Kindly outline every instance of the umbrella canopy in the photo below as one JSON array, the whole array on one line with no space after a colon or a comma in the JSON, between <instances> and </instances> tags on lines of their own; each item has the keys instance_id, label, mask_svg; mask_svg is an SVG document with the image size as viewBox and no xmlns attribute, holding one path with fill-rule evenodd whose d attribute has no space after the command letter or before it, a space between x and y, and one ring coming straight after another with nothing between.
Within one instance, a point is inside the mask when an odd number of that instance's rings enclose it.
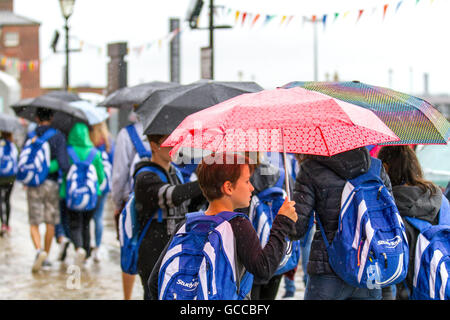
<instances>
[{"instance_id":1,"label":"umbrella canopy","mask_svg":"<svg viewBox=\"0 0 450 320\"><path fill-rule=\"evenodd\" d=\"M300 88L279 89L244 94L198 112L187 117L166 140L163 145L169 146L199 148L214 151L264 151L322 155L329 156L345 151L372 144L398 140L398 138L373 112L322 94ZM173 153L178 149L174 147Z\"/></svg>"},{"instance_id":2,"label":"umbrella canopy","mask_svg":"<svg viewBox=\"0 0 450 320\"><path fill-rule=\"evenodd\" d=\"M35 98L29 98L21 100L11 106L17 116L24 118L33 122L36 122L36 112L38 108L45 108L53 110L55 112L51 126L67 133L72 127L75 122L81 122L88 123L88 120L85 114L80 109L73 107L68 103L59 99L43 95Z\"/></svg>"},{"instance_id":3,"label":"umbrella canopy","mask_svg":"<svg viewBox=\"0 0 450 320\"><path fill-rule=\"evenodd\" d=\"M154 82L150 82L141 84L135 86L127 87L122 88L115 91L106 97L99 105L107 107L120 108L128 108L137 107L141 105L152 93L158 90L180 86L178 83L170 82L152 81Z\"/></svg>"},{"instance_id":4,"label":"umbrella canopy","mask_svg":"<svg viewBox=\"0 0 450 320\"><path fill-rule=\"evenodd\" d=\"M244 93L256 92L264 89L254 82L230 82L208 81L200 81L190 84L156 91L147 99L137 111L143 124L144 134L169 134L184 120L186 116L226 100Z\"/></svg>"},{"instance_id":5,"label":"umbrella canopy","mask_svg":"<svg viewBox=\"0 0 450 320\"><path fill-rule=\"evenodd\" d=\"M19 119L15 116L3 113L0 113L0 131L3 131L12 133L16 131L24 129L20 123Z\"/></svg>"},{"instance_id":6,"label":"umbrella canopy","mask_svg":"<svg viewBox=\"0 0 450 320\"><path fill-rule=\"evenodd\" d=\"M106 120L109 116L109 114L104 107L99 107L92 103L88 101L82 100L78 101L75 101L70 103L71 106L81 110L85 115L88 121L89 126L90 125L94 125L102 122Z\"/></svg>"},{"instance_id":7,"label":"umbrella canopy","mask_svg":"<svg viewBox=\"0 0 450 320\"><path fill-rule=\"evenodd\" d=\"M349 82L292 82L283 86L283 88L301 87L323 93L332 97L372 110L401 140L385 143L386 144L446 144L450 137L450 124L442 114L426 101L413 96L386 88L365 84L358 81L353 81Z\"/></svg>"},{"instance_id":8,"label":"umbrella canopy","mask_svg":"<svg viewBox=\"0 0 450 320\"><path fill-rule=\"evenodd\" d=\"M425 179L430 180L442 187L445 188L450 180L450 145L426 145L416 152L419 161L423 170L424 176Z\"/></svg>"},{"instance_id":9,"label":"umbrella canopy","mask_svg":"<svg viewBox=\"0 0 450 320\"><path fill-rule=\"evenodd\" d=\"M59 99L67 102L71 102L81 100L81 98L76 93L65 91L60 91L54 90L56 91L50 91L43 95L44 96L46 96Z\"/></svg>"}]
</instances>

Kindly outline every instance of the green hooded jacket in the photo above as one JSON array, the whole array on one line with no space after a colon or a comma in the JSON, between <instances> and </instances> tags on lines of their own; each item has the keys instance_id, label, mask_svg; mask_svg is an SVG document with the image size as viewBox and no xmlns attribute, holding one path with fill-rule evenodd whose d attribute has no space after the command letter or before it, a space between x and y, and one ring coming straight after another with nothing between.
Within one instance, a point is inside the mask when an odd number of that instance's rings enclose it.
<instances>
[{"instance_id":1,"label":"green hooded jacket","mask_svg":"<svg viewBox=\"0 0 450 320\"><path fill-rule=\"evenodd\" d=\"M82 123L76 123L72 128L69 133L67 143L68 146L72 146L80 160L83 161L87 158L91 150L94 146L89 136L89 130L86 124ZM98 179L97 193L100 197L101 192L98 186L100 186L105 178L104 169L100 152L98 152L95 157L92 163L95 167ZM60 197L65 199L66 195L66 178L64 175L60 190ZM71 165L73 163L70 158Z\"/></svg>"}]
</instances>

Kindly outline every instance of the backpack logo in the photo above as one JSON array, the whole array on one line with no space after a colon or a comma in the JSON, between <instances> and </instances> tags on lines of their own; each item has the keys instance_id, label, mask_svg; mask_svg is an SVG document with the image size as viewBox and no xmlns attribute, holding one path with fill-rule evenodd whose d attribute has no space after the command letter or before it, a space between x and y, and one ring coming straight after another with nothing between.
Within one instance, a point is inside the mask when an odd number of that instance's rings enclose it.
<instances>
[{"instance_id":1,"label":"backpack logo","mask_svg":"<svg viewBox=\"0 0 450 320\"><path fill-rule=\"evenodd\" d=\"M48 140L58 132L54 129L50 128L40 137L38 137L35 132L32 132L26 142L19 156L18 166L17 179L27 186L35 187L42 184L48 176L50 164L50 147Z\"/></svg>"},{"instance_id":2,"label":"backpack logo","mask_svg":"<svg viewBox=\"0 0 450 320\"><path fill-rule=\"evenodd\" d=\"M383 245L387 247L388 248L394 248L399 244L403 241L402 240L401 237L397 235L397 236L392 239L382 240L378 240L377 245Z\"/></svg>"},{"instance_id":3,"label":"backpack logo","mask_svg":"<svg viewBox=\"0 0 450 320\"><path fill-rule=\"evenodd\" d=\"M180 285L185 288L184 290L188 291L192 291L196 290L199 284L198 278L193 278L191 282L184 282L183 280L179 279L177 280L177 284Z\"/></svg>"}]
</instances>

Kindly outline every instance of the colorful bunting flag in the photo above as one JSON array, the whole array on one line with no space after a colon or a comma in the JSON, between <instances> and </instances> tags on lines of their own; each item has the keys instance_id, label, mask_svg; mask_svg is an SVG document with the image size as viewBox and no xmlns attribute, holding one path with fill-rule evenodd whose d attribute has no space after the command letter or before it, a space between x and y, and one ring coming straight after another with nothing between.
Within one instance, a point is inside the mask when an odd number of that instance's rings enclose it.
<instances>
[{"instance_id":1,"label":"colorful bunting flag","mask_svg":"<svg viewBox=\"0 0 450 320\"><path fill-rule=\"evenodd\" d=\"M359 21L364 11L364 9L362 9L360 10L359 11L358 17L356 23Z\"/></svg>"},{"instance_id":2,"label":"colorful bunting flag","mask_svg":"<svg viewBox=\"0 0 450 320\"><path fill-rule=\"evenodd\" d=\"M251 26L252 27L253 27L260 17L260 14L256 14L256 15L253 20Z\"/></svg>"}]
</instances>

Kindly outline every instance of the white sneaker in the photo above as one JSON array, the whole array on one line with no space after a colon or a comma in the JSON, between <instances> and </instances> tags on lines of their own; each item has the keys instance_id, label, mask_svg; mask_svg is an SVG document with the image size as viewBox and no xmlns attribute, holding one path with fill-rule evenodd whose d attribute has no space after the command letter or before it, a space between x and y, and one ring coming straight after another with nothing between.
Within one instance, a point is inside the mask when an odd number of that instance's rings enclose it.
<instances>
[{"instance_id":1,"label":"white sneaker","mask_svg":"<svg viewBox=\"0 0 450 320\"><path fill-rule=\"evenodd\" d=\"M84 263L86 255L86 251L82 248L81 247L76 250L75 263L75 264L81 268L81 266L82 268Z\"/></svg>"},{"instance_id":2,"label":"white sneaker","mask_svg":"<svg viewBox=\"0 0 450 320\"><path fill-rule=\"evenodd\" d=\"M32 267L32 272L36 272L40 270L44 261L47 257L47 253L43 250L38 250L36 255L35 260Z\"/></svg>"},{"instance_id":3,"label":"white sneaker","mask_svg":"<svg viewBox=\"0 0 450 320\"><path fill-rule=\"evenodd\" d=\"M100 255L99 248L94 248L93 250L92 248L91 254L93 258L93 260L95 263L99 263L100 261Z\"/></svg>"}]
</instances>

